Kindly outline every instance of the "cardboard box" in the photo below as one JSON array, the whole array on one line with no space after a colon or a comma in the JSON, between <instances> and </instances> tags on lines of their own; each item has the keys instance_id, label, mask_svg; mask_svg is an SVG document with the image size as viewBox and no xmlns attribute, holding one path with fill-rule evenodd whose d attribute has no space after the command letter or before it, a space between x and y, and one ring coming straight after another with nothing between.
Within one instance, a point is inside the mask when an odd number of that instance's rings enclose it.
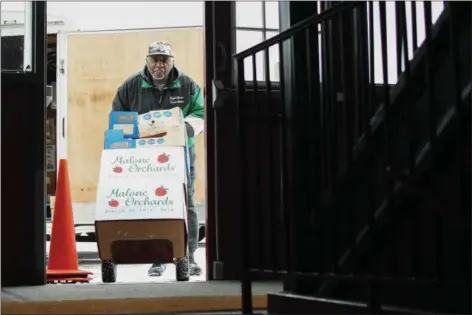
<instances>
[{"instance_id":1,"label":"cardboard box","mask_svg":"<svg viewBox=\"0 0 472 315\"><path fill-rule=\"evenodd\" d=\"M115 150L105 150L102 152L100 173L99 177L101 182L104 181L110 182L116 179L131 179L136 178L141 179L149 178L155 180L176 180L183 183L186 179L187 173L185 162L185 147L158 147L153 149L145 148Z\"/></svg>"},{"instance_id":2,"label":"cardboard box","mask_svg":"<svg viewBox=\"0 0 472 315\"><path fill-rule=\"evenodd\" d=\"M52 222L53 215L54 215L55 201L55 197L56 196L48 195L50 211L50 216L48 217L47 218L49 222Z\"/></svg>"},{"instance_id":3,"label":"cardboard box","mask_svg":"<svg viewBox=\"0 0 472 315\"><path fill-rule=\"evenodd\" d=\"M53 172L47 172L46 182L47 186L47 194L50 195L55 195L56 187L56 173L55 171Z\"/></svg>"},{"instance_id":4,"label":"cardboard box","mask_svg":"<svg viewBox=\"0 0 472 315\"><path fill-rule=\"evenodd\" d=\"M155 261L170 261L174 258L180 258L185 256L187 244L187 234L185 222L181 220L130 220L126 221L95 221L95 227L97 234L97 241L100 260L112 260L118 263L149 263ZM146 251L145 255L148 259L140 260L140 253L124 253L120 253L116 250L113 250L118 243L129 242L130 248L139 250L144 242L162 242L162 240L166 241L170 243L172 252L167 259L163 259L163 254L159 253L159 250L163 250L161 243L149 244L155 248L145 248L140 251ZM123 254L129 257L123 258Z\"/></svg>"},{"instance_id":5,"label":"cardboard box","mask_svg":"<svg viewBox=\"0 0 472 315\"><path fill-rule=\"evenodd\" d=\"M57 161L56 152L56 145L46 145L46 171L49 172L55 172L56 170L56 159Z\"/></svg>"},{"instance_id":6,"label":"cardboard box","mask_svg":"<svg viewBox=\"0 0 472 315\"><path fill-rule=\"evenodd\" d=\"M167 110L151 111L145 114L138 115L138 122L139 136L140 138L151 137L164 133L169 133L178 132L182 133L185 128L183 113L179 107L177 107Z\"/></svg>"},{"instance_id":7,"label":"cardboard box","mask_svg":"<svg viewBox=\"0 0 472 315\"><path fill-rule=\"evenodd\" d=\"M105 143L104 147L106 150L113 149L123 149L146 148L150 148L162 146L180 146L182 147L186 145L186 139L185 130L181 129L168 132L159 137L155 137L142 139L129 139L124 137L123 130L117 129L119 130L107 130L105 133Z\"/></svg>"},{"instance_id":8,"label":"cardboard box","mask_svg":"<svg viewBox=\"0 0 472 315\"><path fill-rule=\"evenodd\" d=\"M123 130L125 139L133 139L150 137L171 131L177 131L185 127L182 110L178 107L172 109L151 111L147 113L139 115L135 112L112 111L109 115L109 130Z\"/></svg>"},{"instance_id":9,"label":"cardboard box","mask_svg":"<svg viewBox=\"0 0 472 315\"><path fill-rule=\"evenodd\" d=\"M136 148L144 148L160 146L180 146L182 147L186 145L186 136L185 129L179 128L180 129L169 130L168 132L161 134L157 137L154 137L134 140L136 141Z\"/></svg>"},{"instance_id":10,"label":"cardboard box","mask_svg":"<svg viewBox=\"0 0 472 315\"><path fill-rule=\"evenodd\" d=\"M148 263L154 261L170 261L174 258L185 257L188 236L187 227L186 195L185 184L176 180L172 181L167 180L167 184L159 184L154 180L150 179L138 180L115 179L111 180L101 180L97 194L97 208L95 225L96 229L99 255L102 260L113 260L118 263ZM141 253L129 256L129 251L140 249ZM147 260L147 261L140 260L143 250ZM116 249L124 244L128 248Z\"/></svg>"},{"instance_id":11,"label":"cardboard box","mask_svg":"<svg viewBox=\"0 0 472 315\"><path fill-rule=\"evenodd\" d=\"M109 130L123 130L124 138L129 139L127 138L135 139L139 137L138 120L138 114L135 112L130 112L112 111L109 115Z\"/></svg>"},{"instance_id":12,"label":"cardboard box","mask_svg":"<svg viewBox=\"0 0 472 315\"><path fill-rule=\"evenodd\" d=\"M49 145L55 145L56 143L56 133L55 118L51 117L46 119L46 144Z\"/></svg>"},{"instance_id":13,"label":"cardboard box","mask_svg":"<svg viewBox=\"0 0 472 315\"><path fill-rule=\"evenodd\" d=\"M121 179L104 177L99 179L99 186L97 190L96 211L96 221L107 221L163 219L186 219L185 184L181 180L168 178L156 179L144 178Z\"/></svg>"}]
</instances>

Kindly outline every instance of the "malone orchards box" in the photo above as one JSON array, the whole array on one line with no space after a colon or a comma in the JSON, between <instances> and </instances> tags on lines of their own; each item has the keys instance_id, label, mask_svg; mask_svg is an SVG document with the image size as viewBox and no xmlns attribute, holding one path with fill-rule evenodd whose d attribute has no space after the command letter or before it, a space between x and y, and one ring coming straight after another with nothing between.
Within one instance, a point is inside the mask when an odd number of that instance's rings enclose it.
<instances>
[{"instance_id":1,"label":"malone orchards box","mask_svg":"<svg viewBox=\"0 0 472 315\"><path fill-rule=\"evenodd\" d=\"M97 200L96 221L142 220L153 219L174 219L185 220L186 216L185 205L185 185L182 181L172 180L136 179L101 178L100 184L97 191Z\"/></svg>"},{"instance_id":2,"label":"malone orchards box","mask_svg":"<svg viewBox=\"0 0 472 315\"><path fill-rule=\"evenodd\" d=\"M116 179L144 179L149 178L158 181L176 180L182 182L186 180L186 162L185 147L157 147L152 149L146 148L111 150L104 150L102 153L99 179L100 183L103 181L111 182Z\"/></svg>"},{"instance_id":3,"label":"malone orchards box","mask_svg":"<svg viewBox=\"0 0 472 315\"><path fill-rule=\"evenodd\" d=\"M187 233L186 186L181 180L171 179L156 180L149 178L139 179L102 177L97 192L97 204L95 225L97 233L97 240L100 258L104 260L113 260L120 264L120 261L113 255L113 243L126 241L130 242L154 240L164 240L172 243L173 257L177 258L185 256L187 244Z\"/></svg>"},{"instance_id":4,"label":"malone orchards box","mask_svg":"<svg viewBox=\"0 0 472 315\"><path fill-rule=\"evenodd\" d=\"M170 147L163 147L132 149L106 150L102 152L101 163L96 203L96 218L95 223L99 253L101 260L113 260L117 263L131 263L122 259L124 250L115 250L125 243L129 244L125 251L136 248L142 248L141 244L162 244L155 242L165 241L165 248L171 248L174 258L182 257L186 254L187 241L186 168L186 147ZM155 248L161 248L161 245L153 245L149 249L154 253ZM138 259L134 252L126 259ZM140 261L131 261L132 264Z\"/></svg>"}]
</instances>

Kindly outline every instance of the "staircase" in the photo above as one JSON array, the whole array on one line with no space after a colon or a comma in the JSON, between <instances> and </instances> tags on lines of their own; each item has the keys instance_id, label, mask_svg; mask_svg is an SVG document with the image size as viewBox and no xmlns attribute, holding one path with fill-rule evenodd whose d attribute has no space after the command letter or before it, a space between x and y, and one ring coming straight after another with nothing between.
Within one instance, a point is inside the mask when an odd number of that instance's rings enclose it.
<instances>
[{"instance_id":1,"label":"staircase","mask_svg":"<svg viewBox=\"0 0 472 315\"><path fill-rule=\"evenodd\" d=\"M239 116L241 175L241 219L249 232L242 234L244 242L242 274L243 296L250 296L250 281L262 274L282 276L285 280L285 293L269 296L269 313L409 313L470 313L470 173L471 35L471 3L448 3L433 24L430 3L424 2L425 40L417 46L416 39L419 26L415 20L407 24L407 2L394 3L396 55L388 47L387 17L389 13L385 3L378 4L378 30L374 28L374 3L344 2L322 11L276 36L234 56L238 64L237 104ZM280 54L280 82L244 82L244 60L278 44ZM381 47L381 70L383 83L376 82L373 44ZM397 59L397 83L390 84L388 78L392 70L388 69L389 55ZM342 51L333 49L332 41L341 37ZM243 312L251 311L250 299L243 299ZM321 38L315 35L314 29L321 30ZM380 32L380 40L375 40L375 31Z\"/></svg>"},{"instance_id":2,"label":"staircase","mask_svg":"<svg viewBox=\"0 0 472 315\"><path fill-rule=\"evenodd\" d=\"M419 198L418 203L444 203L448 196L441 196L441 192L432 193L433 187L429 187L425 177L436 176L431 181L444 183L444 172L449 172L450 168L459 165L454 144L454 138L458 136L460 124L467 124L470 107L470 92L471 88L470 71L470 28L463 24L466 20L457 19L456 23L461 24L461 32L456 34L460 49L458 59L462 61L458 76L460 82L458 88L460 93L457 98L453 69L453 58L448 52L450 10L444 10L432 29L430 55L426 57L428 50L426 41L418 49L411 61L409 79L404 71L400 77L398 83L390 90L391 114L393 156L391 166L387 169L379 169L380 173L374 174L380 182L391 180L394 192L394 199L392 203L385 197L375 211L373 224L363 226L357 234L355 243L344 252L337 264L338 272L353 273L359 268L360 258L371 244L373 238L379 238L379 246L385 246L385 242L379 234L387 231L394 222L401 225L403 221L408 219L414 210L405 205L413 198ZM432 144L428 123L432 115L428 107L428 90L426 85L417 82L425 82L425 70L428 66L428 58L434 62L432 87L440 87L432 92L433 106L437 107L436 118L436 138ZM372 133L371 146L381 147L384 140L382 129L387 127L385 104L381 104L370 121ZM336 198L346 205L365 189L358 179L360 175L354 174L349 181L341 184L346 186L342 194ZM355 163L361 165L371 158L368 154L363 154L366 147L366 138L362 136L354 148ZM323 284L316 294L321 297L331 296L341 281L330 281ZM407 115L412 115L415 137L412 141L408 134L408 122L404 119ZM416 149L413 155L413 163L409 163L409 145L413 141ZM365 170L365 163L363 167L353 167L353 172ZM356 187L350 190L351 196L346 197L345 192L349 187ZM382 157L377 154L375 158L384 162L387 157ZM456 165L447 165L453 160ZM395 220L391 217L395 211ZM457 111L463 111L460 116ZM415 83L410 85L408 80ZM409 108L413 104L413 109Z\"/></svg>"}]
</instances>

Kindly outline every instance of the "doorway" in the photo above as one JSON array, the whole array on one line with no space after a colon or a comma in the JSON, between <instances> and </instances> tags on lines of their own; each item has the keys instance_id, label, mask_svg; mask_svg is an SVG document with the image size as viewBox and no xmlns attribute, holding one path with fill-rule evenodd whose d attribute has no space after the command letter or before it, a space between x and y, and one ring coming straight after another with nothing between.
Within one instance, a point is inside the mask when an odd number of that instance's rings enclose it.
<instances>
[{"instance_id":1,"label":"doorway","mask_svg":"<svg viewBox=\"0 0 472 315\"><path fill-rule=\"evenodd\" d=\"M130 75L141 67L141 51L156 37L167 37L174 47L181 50L183 55L177 59L184 71L191 75L212 96L212 79L223 79L229 88L233 85L233 69L231 54L255 44L277 33L278 9L277 2L256 2L252 4L230 2L216 3L205 3L204 13L211 7L213 15L202 18L202 25L181 27L177 25L147 29L140 24L138 33L129 28L117 30L112 28L96 30L83 30L68 19L64 19L64 24L54 22L53 31L48 33L48 82L51 100L47 109L46 132L46 169L47 173L45 193L48 197L46 220L50 221L54 212L55 181L57 174L57 161L62 158L68 158L78 243L94 244L92 225L93 219L93 203L97 173L96 165L99 158L100 138L96 136L106 128L106 119L88 118L105 115L117 86ZM225 219L223 214L236 211L227 205L233 201L220 198L218 207L221 215L216 219L216 208L209 199L215 199L215 172L226 167L223 162L216 166L214 162L215 133L225 133L221 129L227 119L231 125L231 118L222 110L217 119L213 112L213 99L206 98L207 127L205 134L196 141L199 149L199 182L197 186L197 202L199 206L201 222L199 240L207 242L205 250L207 273L202 279L225 278L234 273L232 263L237 255L237 245L231 244L231 238L226 237L231 228L226 229L230 216ZM225 266L223 275L213 276L214 262L223 262ZM206 56L206 66L194 71L197 63L191 63L195 60L204 60ZM175 35L190 32L192 36L175 40ZM184 47L199 47L189 55ZM133 40L133 45L123 48L123 42ZM218 243L215 236L216 226L220 226ZM99 91L98 84L102 84L106 91ZM240 14L247 10L251 12L252 16ZM220 127L211 125L216 118ZM225 25L215 30L214 25ZM2 43L12 38L2 38ZM9 8L2 6L2 13ZM203 24L212 26L204 29ZM53 3L49 3L47 7L52 8ZM89 24L98 24L92 20ZM211 38L206 37L211 33Z\"/></svg>"},{"instance_id":2,"label":"doorway","mask_svg":"<svg viewBox=\"0 0 472 315\"><path fill-rule=\"evenodd\" d=\"M108 127L108 117L113 99L119 86L129 77L143 69L147 46L155 40L163 40L171 43L177 66L201 86L203 85L203 62L195 62L203 59L203 27L175 27L170 28L137 29L132 30L72 31L49 35L57 40L56 52L58 57L50 62L56 64L57 85L65 88L57 89L58 109L57 114L58 130L65 130L58 135L61 142L59 158L64 158L68 160L70 184L76 230L77 247L81 268L93 272L94 276L92 283L102 283L101 268L95 234L95 206L100 166L100 158L103 146L103 133ZM198 265L205 266L204 230L205 226L204 205L205 172L204 161L204 139L201 135L196 137L195 148L198 156L196 165L198 176L195 186L197 210L200 210L199 220L200 224L200 245L195 254L195 259ZM144 265L118 265L116 282L151 282L170 281L175 279L175 267L169 263L163 276L149 278L148 271L150 264ZM205 281L205 272L191 279L196 281Z\"/></svg>"}]
</instances>

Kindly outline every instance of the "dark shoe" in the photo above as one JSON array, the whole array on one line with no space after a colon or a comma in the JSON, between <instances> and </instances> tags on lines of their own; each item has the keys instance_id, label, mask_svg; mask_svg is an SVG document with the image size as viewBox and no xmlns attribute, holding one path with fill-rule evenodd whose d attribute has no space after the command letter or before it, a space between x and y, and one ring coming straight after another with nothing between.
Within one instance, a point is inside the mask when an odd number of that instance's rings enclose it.
<instances>
[{"instance_id":1,"label":"dark shoe","mask_svg":"<svg viewBox=\"0 0 472 315\"><path fill-rule=\"evenodd\" d=\"M202 272L202 270L197 264L194 259L194 255L193 253L189 255L189 272L190 276L200 276Z\"/></svg>"},{"instance_id":2,"label":"dark shoe","mask_svg":"<svg viewBox=\"0 0 472 315\"><path fill-rule=\"evenodd\" d=\"M153 277L157 277L162 276L166 269L166 268L165 264L155 263L150 267L150 268L148 271L148 276Z\"/></svg>"}]
</instances>

